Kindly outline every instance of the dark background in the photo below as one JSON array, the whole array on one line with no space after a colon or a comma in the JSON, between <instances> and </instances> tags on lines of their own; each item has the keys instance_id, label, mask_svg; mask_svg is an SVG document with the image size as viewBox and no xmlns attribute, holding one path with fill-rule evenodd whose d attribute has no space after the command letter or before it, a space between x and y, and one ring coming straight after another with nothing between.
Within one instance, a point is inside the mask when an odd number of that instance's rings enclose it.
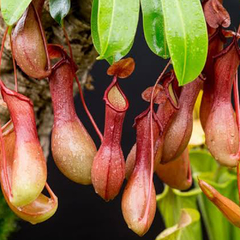
<instances>
[{"instance_id":1,"label":"dark background","mask_svg":"<svg viewBox=\"0 0 240 240\"><path fill-rule=\"evenodd\" d=\"M123 218L121 211L121 200L122 192L112 201L107 203L96 194L92 186L84 186L76 184L64 177L56 167L50 155L48 162L48 182L59 199L59 206L57 212L52 218L45 222L34 226L29 223L19 221L19 230L11 236L11 240L48 240L52 239L65 240L90 240L99 238L103 239L152 240L164 229L164 224L157 209L154 221L149 231L141 238L139 237L128 228ZM153 85L155 81L160 74L166 62L162 60L151 52L145 41L142 29L142 20L140 19L139 25L134 45L129 55L135 59L136 64L136 68L131 77L119 81L122 88L125 94L129 99L130 107L126 115L123 129L122 146L125 158L135 141L135 129L132 127L135 117L145 109L147 105L141 98L141 92L149 86ZM104 126L104 103L102 99L105 89L111 83L111 78L106 75L108 64L104 61L97 61L91 72L94 82L95 91L85 91L85 98L88 106L99 127L103 132ZM231 29L237 29L240 22L240 4L239 0L229 0L224 2L225 6L231 14L232 22ZM76 96L76 110L81 120L98 146L100 142L87 117L82 107L79 96ZM162 192L162 183L155 176L154 180L157 193ZM121 191L123 191L126 181L125 181Z\"/></svg>"}]
</instances>

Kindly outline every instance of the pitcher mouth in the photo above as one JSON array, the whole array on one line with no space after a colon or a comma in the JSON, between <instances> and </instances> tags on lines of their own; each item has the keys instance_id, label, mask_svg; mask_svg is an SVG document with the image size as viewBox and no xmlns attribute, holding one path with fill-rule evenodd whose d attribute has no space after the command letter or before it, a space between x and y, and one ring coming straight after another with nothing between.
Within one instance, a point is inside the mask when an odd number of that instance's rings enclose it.
<instances>
[{"instance_id":1,"label":"pitcher mouth","mask_svg":"<svg viewBox=\"0 0 240 240\"><path fill-rule=\"evenodd\" d=\"M173 71L169 72L171 73L167 73L165 78L163 78L163 84L162 84L165 91L167 97L170 102L175 109L178 110L179 108L179 101L178 96L174 88L173 84L176 77Z\"/></svg>"},{"instance_id":2,"label":"pitcher mouth","mask_svg":"<svg viewBox=\"0 0 240 240\"><path fill-rule=\"evenodd\" d=\"M106 90L103 98L107 105L114 110L118 112L125 112L129 107L129 103L127 98L121 89L117 81L117 77L114 77L113 81L112 82Z\"/></svg>"},{"instance_id":3,"label":"pitcher mouth","mask_svg":"<svg viewBox=\"0 0 240 240\"><path fill-rule=\"evenodd\" d=\"M12 96L18 98L18 99L26 102L32 106L33 106L33 104L31 100L25 96L19 93L7 88L3 82L4 81L0 80L0 85L1 93L5 93L3 94L2 95L4 101L4 94Z\"/></svg>"}]
</instances>

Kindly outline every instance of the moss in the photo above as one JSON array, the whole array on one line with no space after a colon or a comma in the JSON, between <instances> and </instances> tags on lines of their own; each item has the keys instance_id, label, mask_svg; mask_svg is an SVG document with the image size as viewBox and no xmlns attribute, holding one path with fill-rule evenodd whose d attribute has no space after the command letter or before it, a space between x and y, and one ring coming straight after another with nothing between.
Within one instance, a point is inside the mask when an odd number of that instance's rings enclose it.
<instances>
[{"instance_id":1,"label":"moss","mask_svg":"<svg viewBox=\"0 0 240 240\"><path fill-rule=\"evenodd\" d=\"M17 217L11 210L8 206L3 196L1 190L0 193L0 240L7 240L11 233L17 229L17 224L16 222L18 218Z\"/></svg>"}]
</instances>

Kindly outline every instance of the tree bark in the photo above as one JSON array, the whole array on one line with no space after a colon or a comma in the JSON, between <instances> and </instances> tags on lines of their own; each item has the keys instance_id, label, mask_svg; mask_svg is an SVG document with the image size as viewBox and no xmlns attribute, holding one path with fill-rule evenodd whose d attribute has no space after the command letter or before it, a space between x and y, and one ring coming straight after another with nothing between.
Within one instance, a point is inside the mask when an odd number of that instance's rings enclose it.
<instances>
[{"instance_id":1,"label":"tree bark","mask_svg":"<svg viewBox=\"0 0 240 240\"><path fill-rule=\"evenodd\" d=\"M89 72L96 58L97 54L93 46L91 37L90 24L91 8L92 0L72 0L71 3L72 4L70 12L64 21L66 30L69 36L69 39L72 47L74 59L79 69L77 73L81 81L82 86L86 86L89 90L91 87L91 78ZM18 79L19 92L30 98L33 101L39 138L44 151L46 158L49 154L50 134L53 122L53 113L51 103L51 97L47 79L41 80L37 80L27 77L18 67L17 71ZM66 50L68 50L66 41L62 29L51 17L48 10L48 2L46 0L42 17L42 23L45 30L48 43L55 43L63 45ZM5 47L2 60L1 73L1 78L9 88L14 89L14 79L12 57L10 47L9 36L5 43ZM7 109L4 105L0 105L0 118L2 124L9 120L9 114ZM6 26L1 16L0 19L0 38L2 39ZM74 90L75 95L77 92L77 86L75 83Z\"/></svg>"}]
</instances>

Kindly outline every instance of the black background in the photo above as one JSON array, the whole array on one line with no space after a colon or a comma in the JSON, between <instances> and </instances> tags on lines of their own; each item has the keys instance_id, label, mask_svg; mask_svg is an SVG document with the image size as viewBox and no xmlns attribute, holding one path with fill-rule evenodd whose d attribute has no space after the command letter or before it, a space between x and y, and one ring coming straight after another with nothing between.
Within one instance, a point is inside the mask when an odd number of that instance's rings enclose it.
<instances>
[{"instance_id":1,"label":"black background","mask_svg":"<svg viewBox=\"0 0 240 240\"><path fill-rule=\"evenodd\" d=\"M59 199L59 206L57 212L52 218L45 222L34 226L26 222L20 221L18 231L12 235L11 240L48 240L52 239L65 240L75 240L110 239L153 240L164 228L164 224L157 209L154 221L149 231L141 238L139 237L129 229L124 221L121 211L121 200L122 192L112 201L107 203L96 194L92 186L84 186L73 183L62 175L56 167L50 155L48 162L48 182ZM123 129L122 146L125 158L135 141L135 131L132 127L135 117L145 109L147 105L141 98L141 92L149 86L153 85L156 79L160 74L166 62L162 60L151 52L145 41L142 29L142 20L140 20L134 45L129 55L135 59L136 65L136 69L130 78L119 81L122 88L125 94L129 99L130 107L126 115ZM88 106L99 127L103 132L104 126L104 103L102 99L106 87L110 84L111 78L106 75L108 64L104 61L97 61L91 72L94 80L95 91L85 91L85 98ZM100 142L89 121L82 107L79 96L75 98L77 114L99 147ZM240 11L240 4L239 0L229 0L225 2L225 6L231 14L232 22L231 29L236 29L240 21L239 13ZM154 176L154 180L157 193L162 192L162 183ZM125 181L122 190L123 190L126 183Z\"/></svg>"}]
</instances>

